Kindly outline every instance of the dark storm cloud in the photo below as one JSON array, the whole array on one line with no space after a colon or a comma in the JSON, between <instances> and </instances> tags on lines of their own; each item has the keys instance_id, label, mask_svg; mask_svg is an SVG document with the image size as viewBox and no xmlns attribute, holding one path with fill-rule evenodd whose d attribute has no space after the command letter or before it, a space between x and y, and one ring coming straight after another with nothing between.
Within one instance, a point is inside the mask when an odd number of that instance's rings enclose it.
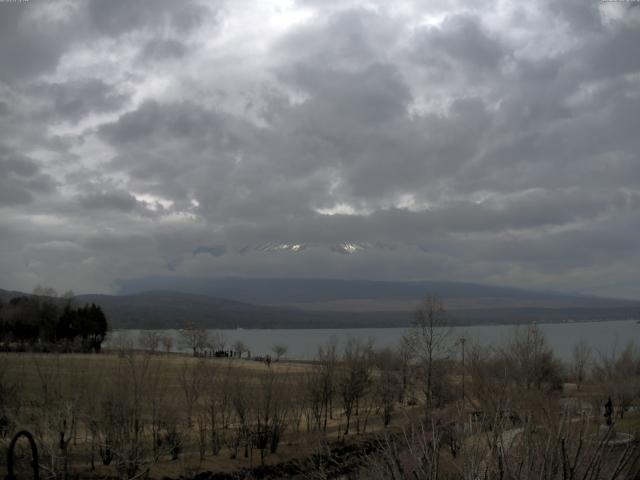
<instances>
[{"instance_id":1,"label":"dark storm cloud","mask_svg":"<svg viewBox=\"0 0 640 480\"><path fill-rule=\"evenodd\" d=\"M598 2L583 2L580 0L568 0L563 2L549 1L547 5L551 13L561 18L569 24L572 30L581 33L591 34L602 30L601 16Z\"/></svg>"},{"instance_id":2,"label":"dark storm cloud","mask_svg":"<svg viewBox=\"0 0 640 480\"><path fill-rule=\"evenodd\" d=\"M411 99L411 92L393 65L376 63L355 71L342 71L325 68L309 63L294 65L289 73L280 76L312 97L302 104L302 113L312 112L316 115L298 119L307 122L307 127L314 128L314 124L308 124L316 119L327 122L332 119L354 126L364 127L371 123L378 124L398 119L407 113L407 107Z\"/></svg>"},{"instance_id":3,"label":"dark storm cloud","mask_svg":"<svg viewBox=\"0 0 640 480\"><path fill-rule=\"evenodd\" d=\"M286 60L284 67L301 62L305 63L314 58L317 67L340 68L361 67L388 59L387 50L400 40L399 36L401 25L385 16L367 9L354 7L328 14L324 21L312 23L289 34L279 41L276 47Z\"/></svg>"},{"instance_id":4,"label":"dark storm cloud","mask_svg":"<svg viewBox=\"0 0 640 480\"><path fill-rule=\"evenodd\" d=\"M178 2L141 0L132 2L125 0L93 0L86 2L67 2L55 0L51 2L4 2L0 16L0 63L3 67L0 71L0 80L14 84L55 69L63 55L73 48L101 37L118 37L127 33L140 32L158 37L158 42L163 41L163 36L170 32L183 36L196 29L205 23L217 23L217 6L213 4L204 5L193 1ZM177 46L170 47L175 53Z\"/></svg>"},{"instance_id":5,"label":"dark storm cloud","mask_svg":"<svg viewBox=\"0 0 640 480\"><path fill-rule=\"evenodd\" d=\"M416 36L413 55L417 62L438 76L447 76L455 75L459 72L471 72L476 77L484 72L497 70L507 53L507 49L499 39L495 38L480 25L479 18L468 14L450 16L439 27L425 27L416 32Z\"/></svg>"},{"instance_id":6,"label":"dark storm cloud","mask_svg":"<svg viewBox=\"0 0 640 480\"><path fill-rule=\"evenodd\" d=\"M140 59L143 61L160 61L168 59L178 59L184 57L187 53L189 49L185 44L175 39L151 39L140 52Z\"/></svg>"},{"instance_id":7,"label":"dark storm cloud","mask_svg":"<svg viewBox=\"0 0 640 480\"><path fill-rule=\"evenodd\" d=\"M180 34L198 27L209 18L213 13L209 8L192 1L175 2L171 0L137 0L133 2L126 0L111 0L106 2L101 0L91 0L88 4L88 16L91 23L99 32L109 36L118 36L133 30L152 29L161 31L168 28L175 29Z\"/></svg>"},{"instance_id":8,"label":"dark storm cloud","mask_svg":"<svg viewBox=\"0 0 640 480\"><path fill-rule=\"evenodd\" d=\"M629 51L628 45L637 43L640 39L640 32L636 25L624 25L612 32L607 32L604 34L604 41L596 42L592 42L590 51L585 53L585 67L588 69L587 74L591 74L595 77L601 77L609 78L636 72L640 69L640 60L638 56Z\"/></svg>"},{"instance_id":9,"label":"dark storm cloud","mask_svg":"<svg viewBox=\"0 0 640 480\"><path fill-rule=\"evenodd\" d=\"M103 125L99 133L120 153L109 163L109 168L115 171L127 171L134 182L149 191L178 203L177 207L184 207L192 197L197 196L202 204L218 205L217 210L223 210L227 202L233 203L233 199L244 195L243 188L250 186L257 180L241 174L245 167L236 164L238 156L251 146L253 130L246 122L223 113L205 109L193 103L162 104L153 101L142 104L138 110L125 114L114 123Z\"/></svg>"},{"instance_id":10,"label":"dark storm cloud","mask_svg":"<svg viewBox=\"0 0 640 480\"><path fill-rule=\"evenodd\" d=\"M35 96L39 97L46 101L52 101L52 112L54 116L66 120L76 122L91 113L97 113L115 111L122 107L128 99L128 95L119 92L112 86L99 79L94 78L60 83L44 83L34 85L31 90Z\"/></svg>"},{"instance_id":11,"label":"dark storm cloud","mask_svg":"<svg viewBox=\"0 0 640 480\"><path fill-rule=\"evenodd\" d=\"M66 20L61 20L57 22L40 22L35 18L32 6L22 2L6 2L2 7L0 15L0 68L0 81L9 82L23 81L56 66L59 59L75 35Z\"/></svg>"},{"instance_id":12,"label":"dark storm cloud","mask_svg":"<svg viewBox=\"0 0 640 480\"><path fill-rule=\"evenodd\" d=\"M639 90L638 9L574 0L513 5L502 2L437 1L426 7L420 2L297 2L291 5L266 3L94 0L60 3L55 15L45 3L27 2L31 9L0 6L0 143L6 145L0 160L0 236L12 241L0 249L0 268L21 287L33 279L67 279L92 289L109 290L117 278L172 273L180 275L284 275L465 280L597 292L599 285L626 285L619 294L640 297L635 271L640 264L632 233L640 227Z\"/></svg>"},{"instance_id":13,"label":"dark storm cloud","mask_svg":"<svg viewBox=\"0 0 640 480\"><path fill-rule=\"evenodd\" d=\"M100 131L110 143L116 146L124 146L128 149L128 145L149 147L156 143L169 143L172 139L181 140L201 139L228 140L232 143L232 129L230 124L234 119L229 117L227 122L224 114L212 110L208 110L191 103L180 103L164 104L154 101L146 101L136 110L122 115L116 122L108 124L102 126Z\"/></svg>"},{"instance_id":14,"label":"dark storm cloud","mask_svg":"<svg viewBox=\"0 0 640 480\"><path fill-rule=\"evenodd\" d=\"M108 210L119 210L128 212L134 209L137 204L136 198L127 192L102 192L100 193L95 193L82 196L79 200L82 207L91 210L99 210L103 209Z\"/></svg>"},{"instance_id":15,"label":"dark storm cloud","mask_svg":"<svg viewBox=\"0 0 640 480\"><path fill-rule=\"evenodd\" d=\"M604 261L612 266L622 262L637 262L637 246L633 239L632 230L639 226L637 222L629 223L629 218L624 221L608 220L600 224L586 224L567 230L532 236L505 235L497 239L480 239L476 245L477 255L487 260L511 264L518 264L525 268L541 272L556 274L573 269L585 272L598 267ZM615 257L611 256L611 251L615 251Z\"/></svg>"},{"instance_id":16,"label":"dark storm cloud","mask_svg":"<svg viewBox=\"0 0 640 480\"><path fill-rule=\"evenodd\" d=\"M212 246L200 246L196 247L193 251L193 255L206 254L210 255L214 257L220 257L226 253L226 247L223 245L216 245Z\"/></svg>"},{"instance_id":17,"label":"dark storm cloud","mask_svg":"<svg viewBox=\"0 0 640 480\"><path fill-rule=\"evenodd\" d=\"M526 237L544 229L593 221L601 217L605 218L618 212L625 215L632 215L639 196L630 197L623 194L583 192L577 190L571 192L537 191L526 194L519 198L510 198L500 202L489 201L478 204L466 201L452 201L426 211L413 212L402 209L381 210L366 216L350 216L344 215L318 216L295 220L293 226L283 228L282 223L272 227L261 226L267 237L283 242L289 241L330 243L346 239L359 242L369 242L373 240L395 244L419 244L432 238L445 238L449 235L498 234L517 232ZM258 236L259 232L241 231L230 231L231 239L249 236ZM469 236L469 242L473 243L473 236Z\"/></svg>"},{"instance_id":18,"label":"dark storm cloud","mask_svg":"<svg viewBox=\"0 0 640 480\"><path fill-rule=\"evenodd\" d=\"M54 187L54 181L47 175L42 173L39 167L32 159L14 152L10 148L0 145L0 206L6 206L23 204L27 204L31 202L36 194L53 192Z\"/></svg>"}]
</instances>

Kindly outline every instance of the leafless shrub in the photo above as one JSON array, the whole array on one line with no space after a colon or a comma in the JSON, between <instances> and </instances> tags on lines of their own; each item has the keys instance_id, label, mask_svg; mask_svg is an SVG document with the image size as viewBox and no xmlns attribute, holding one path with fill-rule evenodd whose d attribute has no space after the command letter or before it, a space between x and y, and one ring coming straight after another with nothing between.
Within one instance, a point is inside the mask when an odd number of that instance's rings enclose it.
<instances>
[{"instance_id":1,"label":"leafless shrub","mask_svg":"<svg viewBox=\"0 0 640 480\"><path fill-rule=\"evenodd\" d=\"M465 441L460 443L455 455L447 445L448 422L444 420L414 424L406 429L399 435L387 435L380 445L380 449L367 457L367 466L361 473L360 478L385 479L415 479L434 480L439 478L464 480L493 479L594 480L598 479L619 480L638 477L640 462L640 445L635 440L621 446L615 446L611 441L611 432L601 437L587 421L560 415L553 418L553 422L530 420L519 428L502 429L500 425L504 420L496 417L492 429L479 432L471 427L464 432Z\"/></svg>"},{"instance_id":2,"label":"leafless shrub","mask_svg":"<svg viewBox=\"0 0 640 480\"><path fill-rule=\"evenodd\" d=\"M49 356L45 358L41 356L31 357L37 374L38 384L41 395L34 403L30 419L41 451L42 468L54 476L65 478L70 475L70 460L80 417L80 411L88 380L88 373L75 365L71 368L63 369L60 355Z\"/></svg>"},{"instance_id":3,"label":"leafless shrub","mask_svg":"<svg viewBox=\"0 0 640 480\"><path fill-rule=\"evenodd\" d=\"M146 414L150 393L148 386L149 379L153 377L151 366L152 357L130 353L118 359L109 383L105 389L97 414L100 439L100 455L104 464L114 466L119 478L130 480L145 474L158 455L150 455L145 438Z\"/></svg>"},{"instance_id":4,"label":"leafless shrub","mask_svg":"<svg viewBox=\"0 0 640 480\"><path fill-rule=\"evenodd\" d=\"M19 400L22 389L19 383L8 378L8 364L4 359L5 354L0 354L0 443L11 437L15 430L16 421L20 413L21 402Z\"/></svg>"},{"instance_id":5,"label":"leafless shrub","mask_svg":"<svg viewBox=\"0 0 640 480\"><path fill-rule=\"evenodd\" d=\"M620 418L623 418L625 412L633 401L640 393L640 352L633 342L629 342L623 351L618 353L616 348L612 348L610 352L600 352L596 358L594 363L593 372L595 379L601 383L606 395L610 395L615 405L615 411Z\"/></svg>"}]
</instances>

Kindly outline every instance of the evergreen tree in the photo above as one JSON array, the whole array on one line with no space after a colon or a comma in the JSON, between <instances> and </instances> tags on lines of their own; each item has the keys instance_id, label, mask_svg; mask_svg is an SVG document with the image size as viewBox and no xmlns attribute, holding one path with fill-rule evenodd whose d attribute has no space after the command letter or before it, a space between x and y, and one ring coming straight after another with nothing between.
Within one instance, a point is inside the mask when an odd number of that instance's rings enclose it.
<instances>
[{"instance_id":1,"label":"evergreen tree","mask_svg":"<svg viewBox=\"0 0 640 480\"><path fill-rule=\"evenodd\" d=\"M99 352L108 330L108 323L105 315L100 306L94 304L73 308L72 302L66 302L62 308L62 302L56 302L52 297L34 296L28 297L17 297L10 300L8 305L0 304L0 341L17 343L20 350L28 344L33 345L38 344L38 348L46 351L49 347L62 341L73 342L79 338L83 350Z\"/></svg>"}]
</instances>

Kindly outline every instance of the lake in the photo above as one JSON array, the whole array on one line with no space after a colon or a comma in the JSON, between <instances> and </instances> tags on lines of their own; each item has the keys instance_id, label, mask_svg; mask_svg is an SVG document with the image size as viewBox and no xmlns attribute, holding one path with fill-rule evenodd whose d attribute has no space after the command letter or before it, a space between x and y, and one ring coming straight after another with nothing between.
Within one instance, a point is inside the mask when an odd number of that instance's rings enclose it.
<instances>
[{"instance_id":1,"label":"lake","mask_svg":"<svg viewBox=\"0 0 640 480\"><path fill-rule=\"evenodd\" d=\"M340 352L350 337L364 340L372 339L377 348L397 346L402 336L409 331L405 328L363 328L359 329L259 329L214 330L223 334L228 345L240 340L248 346L252 356L270 354L273 346L277 344L284 345L289 349L286 358L292 359L309 360L314 358L319 346L335 339ZM545 324L538 325L544 332L549 343L560 359L570 360L574 345L583 340L594 349L601 352L610 352L614 349L619 350L625 347L629 341L640 341L640 325L634 320L618 321ZM452 328L451 337L452 341L464 336L468 341L467 346L474 342L486 346L500 347L505 344L513 334L515 326L509 325L484 325ZM135 342L140 332L139 330L117 330L112 333L105 343L105 347L113 346L125 340ZM186 351L180 347L178 330L162 330L162 334L169 335L174 338L173 351Z\"/></svg>"}]
</instances>

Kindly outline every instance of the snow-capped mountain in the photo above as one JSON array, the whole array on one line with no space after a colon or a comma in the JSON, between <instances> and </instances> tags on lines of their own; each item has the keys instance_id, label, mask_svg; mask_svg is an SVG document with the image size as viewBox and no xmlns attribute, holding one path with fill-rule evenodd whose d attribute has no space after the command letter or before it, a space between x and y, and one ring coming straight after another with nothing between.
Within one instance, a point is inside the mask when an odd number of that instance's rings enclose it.
<instances>
[{"instance_id":1,"label":"snow-capped mountain","mask_svg":"<svg viewBox=\"0 0 640 480\"><path fill-rule=\"evenodd\" d=\"M251 251L264 252L277 252L298 253L308 249L327 249L332 252L347 255L352 255L367 249L374 248L369 244L361 242L354 242L346 241L334 244L294 242L267 242L255 245L247 245L235 251L240 254L246 254ZM208 253L210 249L203 247L199 247L193 252L202 253Z\"/></svg>"},{"instance_id":2,"label":"snow-capped mountain","mask_svg":"<svg viewBox=\"0 0 640 480\"><path fill-rule=\"evenodd\" d=\"M331 251L338 253L343 254L349 255L354 254L369 247L370 246L361 243L343 242L342 243L335 245L330 246Z\"/></svg>"},{"instance_id":3,"label":"snow-capped mountain","mask_svg":"<svg viewBox=\"0 0 640 480\"><path fill-rule=\"evenodd\" d=\"M254 250L266 252L287 252L296 253L301 251L305 249L307 245L303 243L284 243L266 242L268 243L261 244L254 247Z\"/></svg>"}]
</instances>

